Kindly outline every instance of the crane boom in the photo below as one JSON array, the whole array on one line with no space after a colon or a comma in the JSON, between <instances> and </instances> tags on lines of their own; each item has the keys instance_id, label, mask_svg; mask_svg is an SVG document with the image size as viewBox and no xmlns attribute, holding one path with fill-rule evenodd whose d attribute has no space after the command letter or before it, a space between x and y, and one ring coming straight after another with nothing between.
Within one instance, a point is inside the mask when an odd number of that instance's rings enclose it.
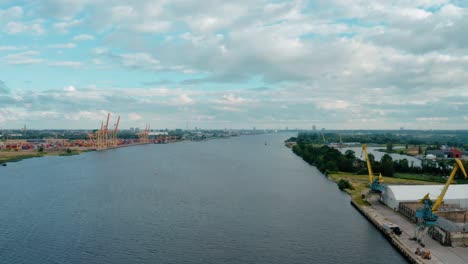
<instances>
[{"instance_id":1,"label":"crane boom","mask_svg":"<svg viewBox=\"0 0 468 264\"><path fill-rule=\"evenodd\" d=\"M366 144L362 144L362 150L361 155L361 157L363 152L365 155L368 170L369 176L369 185L370 189L369 193L382 193L385 187L382 183L383 179L381 173L380 173L378 178L376 179L374 178L374 174L372 170L371 163L367 150L367 148Z\"/></svg>"},{"instance_id":2,"label":"crane boom","mask_svg":"<svg viewBox=\"0 0 468 264\"><path fill-rule=\"evenodd\" d=\"M437 212L442 202L447 191L455 176L457 171L460 169L462 172L465 178L467 178L468 177L462 162L459 159L455 158L455 162L454 167L442 191L432 208L433 213Z\"/></svg>"},{"instance_id":3,"label":"crane boom","mask_svg":"<svg viewBox=\"0 0 468 264\"><path fill-rule=\"evenodd\" d=\"M107 136L108 132L109 122L110 117L110 113L108 113L107 118L106 124L105 127L105 133Z\"/></svg>"},{"instance_id":4,"label":"crane boom","mask_svg":"<svg viewBox=\"0 0 468 264\"><path fill-rule=\"evenodd\" d=\"M363 152L365 154L366 164L367 162L367 167L369 175L369 183L372 183L374 180L374 176L371 165L371 162L368 155L366 144L363 144L362 146L362 150L361 157Z\"/></svg>"},{"instance_id":5,"label":"crane boom","mask_svg":"<svg viewBox=\"0 0 468 264\"><path fill-rule=\"evenodd\" d=\"M120 120L120 116L119 115L117 121L115 125L114 132L113 131L115 137L116 133L117 135L118 129L118 128Z\"/></svg>"}]
</instances>

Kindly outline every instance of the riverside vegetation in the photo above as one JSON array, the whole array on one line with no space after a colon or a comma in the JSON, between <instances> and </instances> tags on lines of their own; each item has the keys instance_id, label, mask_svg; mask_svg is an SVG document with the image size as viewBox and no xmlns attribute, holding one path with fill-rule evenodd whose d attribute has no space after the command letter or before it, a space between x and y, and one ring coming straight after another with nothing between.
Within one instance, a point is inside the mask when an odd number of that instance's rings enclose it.
<instances>
[{"instance_id":1,"label":"riverside vegetation","mask_svg":"<svg viewBox=\"0 0 468 264\"><path fill-rule=\"evenodd\" d=\"M300 135L287 141L296 140L297 144L292 147L292 151L308 163L314 166L324 174L337 183L339 188L349 193L355 201L361 204L365 204L361 197L361 193L368 187L368 172L366 162L356 157L356 153L351 150L347 150L344 154L334 148L324 145L320 145L301 139L304 135ZM423 161L420 168L409 163L407 159L397 160L393 160L391 156L387 154L383 155L380 161L375 160L373 155L369 153L369 157L374 173L382 173L386 183L397 184L423 184L444 183L446 180L443 176L449 175L451 168L448 162ZM461 183L468 182L460 178L456 182Z\"/></svg>"}]
</instances>

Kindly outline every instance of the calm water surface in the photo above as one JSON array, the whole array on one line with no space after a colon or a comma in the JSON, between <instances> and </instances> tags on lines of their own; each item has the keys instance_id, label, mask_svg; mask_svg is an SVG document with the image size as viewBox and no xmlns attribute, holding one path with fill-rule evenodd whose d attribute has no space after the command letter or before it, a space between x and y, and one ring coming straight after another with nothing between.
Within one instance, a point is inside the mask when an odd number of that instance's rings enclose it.
<instances>
[{"instance_id":1,"label":"calm water surface","mask_svg":"<svg viewBox=\"0 0 468 264\"><path fill-rule=\"evenodd\" d=\"M283 140L294 134L274 134L270 135L248 136L204 142L186 142L174 144L137 146L102 152L95 152L69 157L50 157L26 160L0 168L0 263L224 263L407 263L390 245L349 203L349 198L315 169L304 162L283 145Z\"/></svg>"}]
</instances>

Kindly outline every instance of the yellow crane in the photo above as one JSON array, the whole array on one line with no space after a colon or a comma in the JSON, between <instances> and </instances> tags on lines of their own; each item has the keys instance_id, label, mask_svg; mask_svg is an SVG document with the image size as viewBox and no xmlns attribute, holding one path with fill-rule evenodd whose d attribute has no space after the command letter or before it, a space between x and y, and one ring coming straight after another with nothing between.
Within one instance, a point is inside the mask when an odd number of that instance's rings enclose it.
<instances>
[{"instance_id":1,"label":"yellow crane","mask_svg":"<svg viewBox=\"0 0 468 264\"><path fill-rule=\"evenodd\" d=\"M428 192L418 203L424 204L422 208L416 210L417 226L415 230L414 236L411 240L415 240L424 247L423 239L426 233L429 228L435 226L438 218L437 212L443 201L444 197L458 170L462 172L465 178L468 177L463 164L460 159L454 158L455 163L453 169L445 185L437 199L434 204L430 199Z\"/></svg>"},{"instance_id":2,"label":"yellow crane","mask_svg":"<svg viewBox=\"0 0 468 264\"><path fill-rule=\"evenodd\" d=\"M381 173L380 173L378 178L375 177L371 166L371 161L370 161L368 153L366 144L362 144L362 150L361 155L361 157L363 152L365 155L367 166L369 177L369 187L370 189L368 195L372 193L376 193L381 194L383 191L385 187L383 183L383 179Z\"/></svg>"}]
</instances>

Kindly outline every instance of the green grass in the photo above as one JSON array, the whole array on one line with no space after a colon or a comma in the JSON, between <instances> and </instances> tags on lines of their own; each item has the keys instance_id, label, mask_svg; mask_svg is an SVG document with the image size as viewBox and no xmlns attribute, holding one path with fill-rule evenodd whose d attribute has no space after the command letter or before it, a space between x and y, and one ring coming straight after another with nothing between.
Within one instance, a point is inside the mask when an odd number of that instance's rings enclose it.
<instances>
[{"instance_id":1,"label":"green grass","mask_svg":"<svg viewBox=\"0 0 468 264\"><path fill-rule=\"evenodd\" d=\"M444 183L448 180L445 178L443 178L439 176L429 175L420 174L404 173L395 173L394 178L404 179L415 180L430 182L440 183ZM464 179L458 179L454 181L459 184L463 183L464 184L468 183L468 180Z\"/></svg>"},{"instance_id":2,"label":"green grass","mask_svg":"<svg viewBox=\"0 0 468 264\"><path fill-rule=\"evenodd\" d=\"M69 153L67 152L61 153L57 155L59 156L69 156L78 155L81 153L78 151L73 151Z\"/></svg>"},{"instance_id":3,"label":"green grass","mask_svg":"<svg viewBox=\"0 0 468 264\"><path fill-rule=\"evenodd\" d=\"M0 164L10 162L17 162L26 159L30 158L41 157L45 155L39 154L29 154L27 155L10 156L6 157L0 157Z\"/></svg>"},{"instance_id":4,"label":"green grass","mask_svg":"<svg viewBox=\"0 0 468 264\"><path fill-rule=\"evenodd\" d=\"M441 183L445 183L446 180L439 176L427 175L420 174L406 173L395 173L394 178L405 179L417 180L424 181L428 181Z\"/></svg>"},{"instance_id":5,"label":"green grass","mask_svg":"<svg viewBox=\"0 0 468 264\"><path fill-rule=\"evenodd\" d=\"M369 190L368 185L369 180L368 175L358 175L350 173L336 172L338 173L332 173L328 175L329 179L335 182L339 182L340 178L346 180L350 182L354 189L353 190L345 189L345 190L351 197L354 202L361 206L367 206L370 204L362 198L362 194L366 194ZM438 183L432 181L413 179L400 178L390 177L383 177L385 184L418 185L431 184Z\"/></svg>"}]
</instances>

